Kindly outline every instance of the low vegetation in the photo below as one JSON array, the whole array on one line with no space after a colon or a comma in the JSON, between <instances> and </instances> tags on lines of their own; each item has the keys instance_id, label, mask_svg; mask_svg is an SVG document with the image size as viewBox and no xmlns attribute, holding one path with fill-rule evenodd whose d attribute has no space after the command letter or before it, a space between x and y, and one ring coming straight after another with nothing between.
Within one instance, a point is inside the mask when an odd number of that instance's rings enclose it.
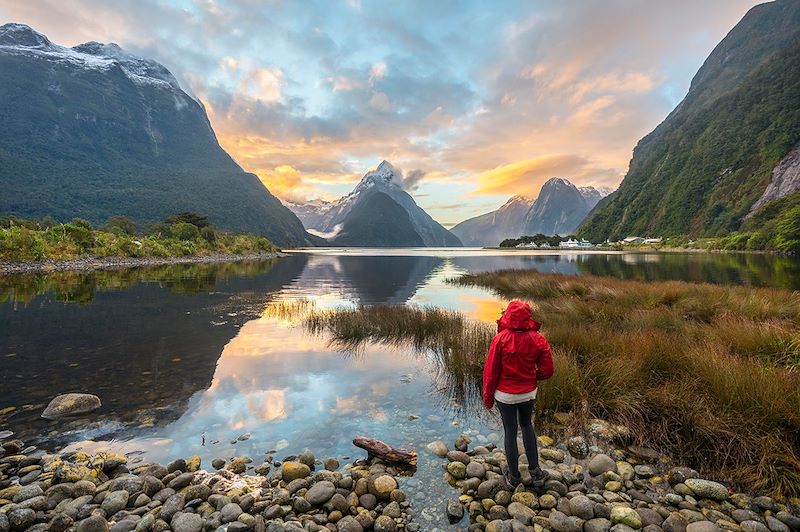
<instances>
[{"instance_id":1,"label":"low vegetation","mask_svg":"<svg viewBox=\"0 0 800 532\"><path fill-rule=\"evenodd\" d=\"M264 253L278 250L266 238L253 235L233 234L215 230L208 222L206 217L193 213L185 212L168 217L165 221L142 229L131 219L124 217L113 217L101 227L96 229L86 220L76 219L69 223L58 223L47 219L39 221L11 218L0 218L0 261L17 261L53 259L71 259L87 257L171 257L201 255Z\"/></svg>"},{"instance_id":2,"label":"low vegetation","mask_svg":"<svg viewBox=\"0 0 800 532\"><path fill-rule=\"evenodd\" d=\"M577 426L592 416L628 425L638 443L664 450L706 472L745 487L790 496L800 494L800 294L782 290L670 282L639 282L587 276L576 277L530 271L505 271L460 277L451 282L490 288L505 298L523 298L533 303L537 317L545 323L543 331L553 345L557 374L541 388L537 414L545 419L558 410L574 412ZM385 341L435 353L452 387L457 387L472 401L479 399L482 366L495 325L469 320L460 313L431 308L379 307L313 312L305 322L311 331L328 331L343 348L357 348L363 341Z\"/></svg>"}]
</instances>

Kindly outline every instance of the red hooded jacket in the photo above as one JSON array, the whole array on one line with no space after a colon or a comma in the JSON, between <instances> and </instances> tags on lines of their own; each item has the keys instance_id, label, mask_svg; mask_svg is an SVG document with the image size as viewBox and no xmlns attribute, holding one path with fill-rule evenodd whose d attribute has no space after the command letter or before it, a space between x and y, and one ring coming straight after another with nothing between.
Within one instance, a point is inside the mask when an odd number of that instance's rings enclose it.
<instances>
[{"instance_id":1,"label":"red hooded jacket","mask_svg":"<svg viewBox=\"0 0 800 532\"><path fill-rule=\"evenodd\" d=\"M538 332L542 324L532 319L530 306L526 303L516 300L512 300L498 321L498 331L491 343L483 374L483 401L487 409L491 409L495 403L494 394L496 390L513 394L527 393L537 389L537 382L550 378L554 374L554 369L550 346L544 336Z\"/></svg>"}]
</instances>

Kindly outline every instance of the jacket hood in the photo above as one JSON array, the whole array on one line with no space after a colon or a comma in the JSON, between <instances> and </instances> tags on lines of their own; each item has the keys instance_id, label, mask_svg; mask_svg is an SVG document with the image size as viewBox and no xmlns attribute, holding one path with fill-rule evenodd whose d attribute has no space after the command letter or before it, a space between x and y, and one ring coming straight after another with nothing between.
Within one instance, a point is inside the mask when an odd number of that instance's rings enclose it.
<instances>
[{"instance_id":1,"label":"jacket hood","mask_svg":"<svg viewBox=\"0 0 800 532\"><path fill-rule=\"evenodd\" d=\"M531 330L538 331L541 327L541 323L536 321L532 318L532 312L529 304L518 300L512 300L504 311L501 317L497 322L498 326L498 332L506 329L519 330Z\"/></svg>"}]
</instances>

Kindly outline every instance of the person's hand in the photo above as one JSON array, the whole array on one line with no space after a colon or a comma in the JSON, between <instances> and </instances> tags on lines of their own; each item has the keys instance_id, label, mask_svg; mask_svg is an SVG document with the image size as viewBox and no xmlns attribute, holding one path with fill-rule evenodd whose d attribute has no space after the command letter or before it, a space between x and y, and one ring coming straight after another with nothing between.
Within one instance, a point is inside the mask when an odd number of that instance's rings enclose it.
<instances>
[{"instance_id":1,"label":"person's hand","mask_svg":"<svg viewBox=\"0 0 800 532\"><path fill-rule=\"evenodd\" d=\"M492 400L483 400L484 406L487 410L491 410L492 409L494 405L494 401Z\"/></svg>"}]
</instances>

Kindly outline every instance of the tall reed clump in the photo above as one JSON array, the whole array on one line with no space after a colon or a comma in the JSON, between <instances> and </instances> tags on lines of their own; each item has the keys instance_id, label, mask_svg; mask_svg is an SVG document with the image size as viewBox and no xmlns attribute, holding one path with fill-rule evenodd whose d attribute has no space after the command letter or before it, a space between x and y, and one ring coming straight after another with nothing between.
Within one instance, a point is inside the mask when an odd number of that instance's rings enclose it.
<instances>
[{"instance_id":1,"label":"tall reed clump","mask_svg":"<svg viewBox=\"0 0 800 532\"><path fill-rule=\"evenodd\" d=\"M797 343L800 338L800 294L774 289L702 285L679 282L640 282L598 277L575 277L524 270L468 275L450 282L491 288L503 297L529 300L553 349L557 373L540 391L537 407L541 416L568 409L581 418L600 417L629 427L637 443L669 452L676 458L718 478L777 495L800 496L800 362ZM449 387L477 401L480 396L481 375L487 349L495 330L494 325L468 319L461 313L435 308L402 306L375 306L311 312L304 323L313 332L327 331L342 348L357 349L366 340L403 344L434 354Z\"/></svg>"}]
</instances>

